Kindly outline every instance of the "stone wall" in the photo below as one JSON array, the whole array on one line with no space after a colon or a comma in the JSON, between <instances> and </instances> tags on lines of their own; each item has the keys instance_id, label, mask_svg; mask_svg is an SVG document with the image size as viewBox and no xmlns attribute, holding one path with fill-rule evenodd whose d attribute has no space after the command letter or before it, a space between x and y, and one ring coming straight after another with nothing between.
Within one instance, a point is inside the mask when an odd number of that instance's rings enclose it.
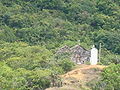
<instances>
[{"instance_id":1,"label":"stone wall","mask_svg":"<svg viewBox=\"0 0 120 90\"><path fill-rule=\"evenodd\" d=\"M75 45L75 46L71 48L66 45L64 47L60 48L57 52L57 54L70 53L70 59L74 62L78 64L83 64L88 61L89 61L90 53L90 52L91 51L87 50L81 46L79 45Z\"/></svg>"}]
</instances>

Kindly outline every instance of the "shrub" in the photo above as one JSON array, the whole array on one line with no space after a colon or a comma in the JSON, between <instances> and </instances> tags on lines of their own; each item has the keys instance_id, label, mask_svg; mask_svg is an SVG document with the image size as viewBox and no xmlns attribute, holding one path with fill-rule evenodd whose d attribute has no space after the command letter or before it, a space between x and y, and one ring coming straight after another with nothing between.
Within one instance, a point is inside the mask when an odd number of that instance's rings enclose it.
<instances>
[{"instance_id":1,"label":"shrub","mask_svg":"<svg viewBox=\"0 0 120 90\"><path fill-rule=\"evenodd\" d=\"M67 59L65 59L61 61L59 65L62 67L65 72L67 72L71 70L73 68L74 64L73 62Z\"/></svg>"},{"instance_id":2,"label":"shrub","mask_svg":"<svg viewBox=\"0 0 120 90\"><path fill-rule=\"evenodd\" d=\"M99 81L93 89L96 90L102 90L100 89L105 90L119 90L120 88L120 64L114 65L116 64L113 64L109 66L110 67L105 68L103 72L102 73L101 81Z\"/></svg>"}]
</instances>

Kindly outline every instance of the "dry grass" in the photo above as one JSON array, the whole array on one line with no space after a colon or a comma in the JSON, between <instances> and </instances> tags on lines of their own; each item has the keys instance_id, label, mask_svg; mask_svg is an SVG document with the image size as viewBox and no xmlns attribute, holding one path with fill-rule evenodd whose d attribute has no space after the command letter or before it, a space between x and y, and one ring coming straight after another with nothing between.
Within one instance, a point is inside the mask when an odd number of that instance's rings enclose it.
<instances>
[{"instance_id":1,"label":"dry grass","mask_svg":"<svg viewBox=\"0 0 120 90\"><path fill-rule=\"evenodd\" d=\"M46 89L47 90L91 90L86 84L91 81L93 80L97 80L99 79L99 75L101 72L106 66L100 65L86 65L82 64L84 65L79 65L73 70L63 75L61 75L61 77L63 80L62 79L63 83L63 87L57 88L57 87Z\"/></svg>"}]
</instances>

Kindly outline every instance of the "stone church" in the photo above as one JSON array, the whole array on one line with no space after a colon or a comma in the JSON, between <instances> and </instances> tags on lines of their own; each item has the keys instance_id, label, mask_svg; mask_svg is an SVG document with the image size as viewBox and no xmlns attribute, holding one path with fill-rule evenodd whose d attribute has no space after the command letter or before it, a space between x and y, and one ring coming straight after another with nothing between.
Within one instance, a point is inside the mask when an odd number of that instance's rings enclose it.
<instances>
[{"instance_id":1,"label":"stone church","mask_svg":"<svg viewBox=\"0 0 120 90\"><path fill-rule=\"evenodd\" d=\"M57 52L57 54L70 53L70 59L74 62L78 64L83 64L90 60L90 52L91 51L87 50L81 46L80 45L76 45L71 48L69 46L65 45L64 47L60 48Z\"/></svg>"}]
</instances>

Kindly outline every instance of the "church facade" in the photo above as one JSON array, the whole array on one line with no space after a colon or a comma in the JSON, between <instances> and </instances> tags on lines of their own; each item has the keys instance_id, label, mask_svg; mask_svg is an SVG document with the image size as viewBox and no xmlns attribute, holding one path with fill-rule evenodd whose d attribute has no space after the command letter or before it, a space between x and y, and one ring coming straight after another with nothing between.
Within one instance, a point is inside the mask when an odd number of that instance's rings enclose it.
<instances>
[{"instance_id":1,"label":"church facade","mask_svg":"<svg viewBox=\"0 0 120 90\"><path fill-rule=\"evenodd\" d=\"M84 64L89 61L90 61L90 50L88 50L79 45L76 45L72 47L71 48L66 45L65 46L59 49L56 53L59 54L70 53L70 59L77 64Z\"/></svg>"}]
</instances>

